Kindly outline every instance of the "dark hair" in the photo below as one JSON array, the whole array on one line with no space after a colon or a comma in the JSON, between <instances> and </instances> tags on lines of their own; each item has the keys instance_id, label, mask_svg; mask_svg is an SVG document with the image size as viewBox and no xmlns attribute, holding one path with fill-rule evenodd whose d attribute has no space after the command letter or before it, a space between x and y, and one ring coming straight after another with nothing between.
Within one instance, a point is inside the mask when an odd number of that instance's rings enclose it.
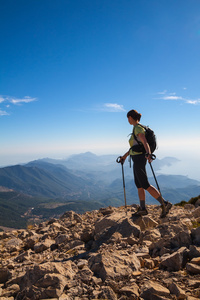
<instances>
[{"instance_id":1,"label":"dark hair","mask_svg":"<svg viewBox=\"0 0 200 300\"><path fill-rule=\"evenodd\" d=\"M140 121L140 119L142 115L135 110L130 110L127 114L127 119L130 115L134 120L139 121Z\"/></svg>"}]
</instances>

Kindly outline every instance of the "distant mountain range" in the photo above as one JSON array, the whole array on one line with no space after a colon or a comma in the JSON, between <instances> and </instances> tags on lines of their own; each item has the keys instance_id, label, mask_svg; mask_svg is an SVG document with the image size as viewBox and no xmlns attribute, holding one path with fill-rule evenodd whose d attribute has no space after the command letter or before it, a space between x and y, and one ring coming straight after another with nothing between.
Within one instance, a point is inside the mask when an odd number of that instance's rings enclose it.
<instances>
[{"instance_id":1,"label":"distant mountain range","mask_svg":"<svg viewBox=\"0 0 200 300\"><path fill-rule=\"evenodd\" d=\"M88 210L95 209L108 205L117 206L124 205L124 197L123 193L121 165L116 163L116 156L112 155L106 155L98 156L92 153L88 152L79 155L75 155L65 160L58 160L46 158L30 162L24 165L18 165L0 168L0 225L5 226L12 225L12 227L21 226L29 221L53 216L57 216L66 210L72 209L80 213ZM162 192L162 195L173 203L179 202L183 200L187 201L191 198L200 194L200 182L181 175L158 175L157 179ZM138 199L137 190L134 184L132 172L128 163L124 163L124 167L126 187L127 204L138 203ZM176 163L178 160L172 157L166 157L161 160L157 159L153 162L154 171L157 171L164 166ZM155 203L157 201L147 194L147 203ZM156 185L151 173L150 181L155 187ZM11 218L17 222L10 222L10 216L15 216Z\"/></svg>"}]
</instances>

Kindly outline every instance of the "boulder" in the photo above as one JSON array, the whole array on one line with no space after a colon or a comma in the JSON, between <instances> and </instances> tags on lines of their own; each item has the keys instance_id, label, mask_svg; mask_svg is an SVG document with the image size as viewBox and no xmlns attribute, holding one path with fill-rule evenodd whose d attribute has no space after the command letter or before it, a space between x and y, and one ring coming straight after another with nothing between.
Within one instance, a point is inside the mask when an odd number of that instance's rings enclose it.
<instances>
[{"instance_id":1,"label":"boulder","mask_svg":"<svg viewBox=\"0 0 200 300\"><path fill-rule=\"evenodd\" d=\"M186 265L186 269L189 273L194 274L200 274L200 266L192 263L187 263Z\"/></svg>"},{"instance_id":2,"label":"boulder","mask_svg":"<svg viewBox=\"0 0 200 300\"><path fill-rule=\"evenodd\" d=\"M130 284L132 285L128 285L124 286L119 290L120 294L124 295L128 297L128 299L138 299L139 295L139 288L137 284L135 283Z\"/></svg>"},{"instance_id":3,"label":"boulder","mask_svg":"<svg viewBox=\"0 0 200 300\"><path fill-rule=\"evenodd\" d=\"M46 274L58 274L64 276L68 279L72 279L74 275L74 271L72 270L72 266L70 261L63 263L57 263L49 262L33 266L33 267L28 268L25 274L21 279L20 286L22 289L26 287L30 287L33 285L35 285L43 279Z\"/></svg>"},{"instance_id":4,"label":"boulder","mask_svg":"<svg viewBox=\"0 0 200 300\"><path fill-rule=\"evenodd\" d=\"M183 267L185 262L186 262L186 258L188 255L188 251L186 247L182 247L177 251L172 254L168 255L163 255L165 256L161 257L160 268L167 269L165 270L172 271L178 271Z\"/></svg>"},{"instance_id":5,"label":"boulder","mask_svg":"<svg viewBox=\"0 0 200 300\"><path fill-rule=\"evenodd\" d=\"M69 239L69 235L65 234L59 234L56 238L55 240L56 244L61 244L68 241Z\"/></svg>"},{"instance_id":6,"label":"boulder","mask_svg":"<svg viewBox=\"0 0 200 300\"><path fill-rule=\"evenodd\" d=\"M98 299L103 299L116 300L118 299L116 294L115 293L112 289L112 288L108 286L104 286L101 288L101 292L98 295Z\"/></svg>"},{"instance_id":7,"label":"boulder","mask_svg":"<svg viewBox=\"0 0 200 300\"><path fill-rule=\"evenodd\" d=\"M193 242L195 245L200 246L200 227L198 227L193 229L192 228L191 234ZM198 209L200 213L200 206Z\"/></svg>"},{"instance_id":8,"label":"boulder","mask_svg":"<svg viewBox=\"0 0 200 300\"><path fill-rule=\"evenodd\" d=\"M147 230L141 233L140 238L140 240L145 241L147 240L155 243L157 241L161 238L161 235L158 229L154 229L150 230Z\"/></svg>"},{"instance_id":9,"label":"boulder","mask_svg":"<svg viewBox=\"0 0 200 300\"><path fill-rule=\"evenodd\" d=\"M190 211L194 209L196 207L192 204L188 204L188 203L184 205L184 209L189 210Z\"/></svg>"},{"instance_id":10,"label":"boulder","mask_svg":"<svg viewBox=\"0 0 200 300\"><path fill-rule=\"evenodd\" d=\"M140 227L132 222L124 213L125 212L119 212L115 213L114 211L114 213L110 215L103 218L95 223L95 231L94 238L96 242L96 244L101 244L101 243L109 241L113 234L120 233L122 237L128 237L131 235L138 238L140 234Z\"/></svg>"},{"instance_id":11,"label":"boulder","mask_svg":"<svg viewBox=\"0 0 200 300\"><path fill-rule=\"evenodd\" d=\"M186 295L184 291L175 283L172 283L169 287L169 289L172 295L173 294L174 294L178 300L186 299Z\"/></svg>"},{"instance_id":12,"label":"boulder","mask_svg":"<svg viewBox=\"0 0 200 300\"><path fill-rule=\"evenodd\" d=\"M200 257L195 257L197 258L193 258L191 261L191 263L195 264L200 266Z\"/></svg>"},{"instance_id":13,"label":"boulder","mask_svg":"<svg viewBox=\"0 0 200 300\"><path fill-rule=\"evenodd\" d=\"M55 243L53 242L55 241L47 239L43 242L40 242L34 245L34 250L36 253L40 253L48 249L50 249L51 245Z\"/></svg>"},{"instance_id":14,"label":"boulder","mask_svg":"<svg viewBox=\"0 0 200 300\"><path fill-rule=\"evenodd\" d=\"M156 227L158 224L154 219L148 216L144 216L140 218L134 218L133 216L133 220L134 224L138 225L140 227L141 231L144 231L148 229Z\"/></svg>"},{"instance_id":15,"label":"boulder","mask_svg":"<svg viewBox=\"0 0 200 300\"><path fill-rule=\"evenodd\" d=\"M95 254L91 255L88 262L89 266L90 269L104 281L108 278L115 279L115 280L126 277L126 276L130 276L133 271L138 271L140 268L140 262L139 260L134 253L128 255L125 251L111 252L106 251L103 253Z\"/></svg>"},{"instance_id":16,"label":"boulder","mask_svg":"<svg viewBox=\"0 0 200 300\"><path fill-rule=\"evenodd\" d=\"M188 282L188 286L191 288L195 289L200 287L200 280L190 280L189 278Z\"/></svg>"},{"instance_id":17,"label":"boulder","mask_svg":"<svg viewBox=\"0 0 200 300\"><path fill-rule=\"evenodd\" d=\"M2 289L2 294L0 294L1 298L0 296L0 299L2 299L2 297L6 297L7 300L10 297L15 296L20 292L20 288L18 284L14 284L7 287L7 289L3 290Z\"/></svg>"},{"instance_id":18,"label":"boulder","mask_svg":"<svg viewBox=\"0 0 200 300\"><path fill-rule=\"evenodd\" d=\"M200 207L198 206L199 207L195 208L196 209L192 211L192 213L193 217L197 218L200 217Z\"/></svg>"},{"instance_id":19,"label":"boulder","mask_svg":"<svg viewBox=\"0 0 200 300\"><path fill-rule=\"evenodd\" d=\"M200 247L198 247L194 245L190 245L189 250L189 258L191 259L195 257L200 257Z\"/></svg>"},{"instance_id":20,"label":"boulder","mask_svg":"<svg viewBox=\"0 0 200 300\"><path fill-rule=\"evenodd\" d=\"M16 237L12 238L7 241L6 240L5 247L7 250L7 251L11 252L15 252L20 250L23 244L22 240L18 238L14 238Z\"/></svg>"},{"instance_id":21,"label":"boulder","mask_svg":"<svg viewBox=\"0 0 200 300\"><path fill-rule=\"evenodd\" d=\"M39 290L41 299L54 298L58 299L61 295L68 281L68 279L64 276L60 274L50 273L52 274L45 274L44 277L43 277L35 283L35 285Z\"/></svg>"},{"instance_id":22,"label":"boulder","mask_svg":"<svg viewBox=\"0 0 200 300\"><path fill-rule=\"evenodd\" d=\"M10 278L11 278L12 274L8 269L9 268L2 267L4 268L0 268L0 284L3 283L7 282Z\"/></svg>"},{"instance_id":23,"label":"boulder","mask_svg":"<svg viewBox=\"0 0 200 300\"><path fill-rule=\"evenodd\" d=\"M145 299L146 300L156 299L156 296L163 296L168 297L170 295L170 291L167 288L155 281L147 281L149 282L145 282L143 287L141 289L141 293L140 297Z\"/></svg>"},{"instance_id":24,"label":"boulder","mask_svg":"<svg viewBox=\"0 0 200 300\"><path fill-rule=\"evenodd\" d=\"M184 230L183 232L183 230L178 233L172 238L171 237L170 243L171 241L171 247L174 248L179 248L184 246L188 247L190 246L192 242L190 232L189 230Z\"/></svg>"}]
</instances>

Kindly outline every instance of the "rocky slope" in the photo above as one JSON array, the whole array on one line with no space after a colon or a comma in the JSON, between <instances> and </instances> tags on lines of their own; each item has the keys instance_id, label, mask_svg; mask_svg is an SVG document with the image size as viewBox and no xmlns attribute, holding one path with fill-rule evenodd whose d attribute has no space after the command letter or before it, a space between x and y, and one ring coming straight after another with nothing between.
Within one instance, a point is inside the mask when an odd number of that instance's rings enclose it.
<instances>
[{"instance_id":1,"label":"rocky slope","mask_svg":"<svg viewBox=\"0 0 200 300\"><path fill-rule=\"evenodd\" d=\"M178 299L185 299L192 300L200 298L200 207L187 204L184 208L173 206L168 216L164 219L159 218L161 210L159 206L153 205L148 207L149 215L134 219L132 215L137 206L129 206L126 211L123 206L118 208L111 207L90 212L80 215L72 211L64 213L60 218L47 221L26 230L18 230L0 233L0 299L13 300L57 299L62 300L110 299L114 300L137 299L151 300Z\"/></svg>"}]
</instances>

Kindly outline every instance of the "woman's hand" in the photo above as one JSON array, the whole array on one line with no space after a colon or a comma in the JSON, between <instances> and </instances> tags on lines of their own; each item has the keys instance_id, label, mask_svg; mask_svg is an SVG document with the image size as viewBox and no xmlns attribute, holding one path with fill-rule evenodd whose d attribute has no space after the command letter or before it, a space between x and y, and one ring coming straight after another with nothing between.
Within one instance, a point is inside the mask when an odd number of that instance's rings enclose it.
<instances>
[{"instance_id":1,"label":"woman's hand","mask_svg":"<svg viewBox=\"0 0 200 300\"><path fill-rule=\"evenodd\" d=\"M127 152L122 156L120 158L120 162L123 164L124 163L126 159L129 154L129 151Z\"/></svg>"},{"instance_id":2,"label":"woman's hand","mask_svg":"<svg viewBox=\"0 0 200 300\"><path fill-rule=\"evenodd\" d=\"M151 154L147 153L146 152L145 156L149 163L151 163L153 161L152 156Z\"/></svg>"},{"instance_id":3,"label":"woman's hand","mask_svg":"<svg viewBox=\"0 0 200 300\"><path fill-rule=\"evenodd\" d=\"M126 158L125 156L121 156L120 159L120 163L123 164L125 162Z\"/></svg>"}]
</instances>

